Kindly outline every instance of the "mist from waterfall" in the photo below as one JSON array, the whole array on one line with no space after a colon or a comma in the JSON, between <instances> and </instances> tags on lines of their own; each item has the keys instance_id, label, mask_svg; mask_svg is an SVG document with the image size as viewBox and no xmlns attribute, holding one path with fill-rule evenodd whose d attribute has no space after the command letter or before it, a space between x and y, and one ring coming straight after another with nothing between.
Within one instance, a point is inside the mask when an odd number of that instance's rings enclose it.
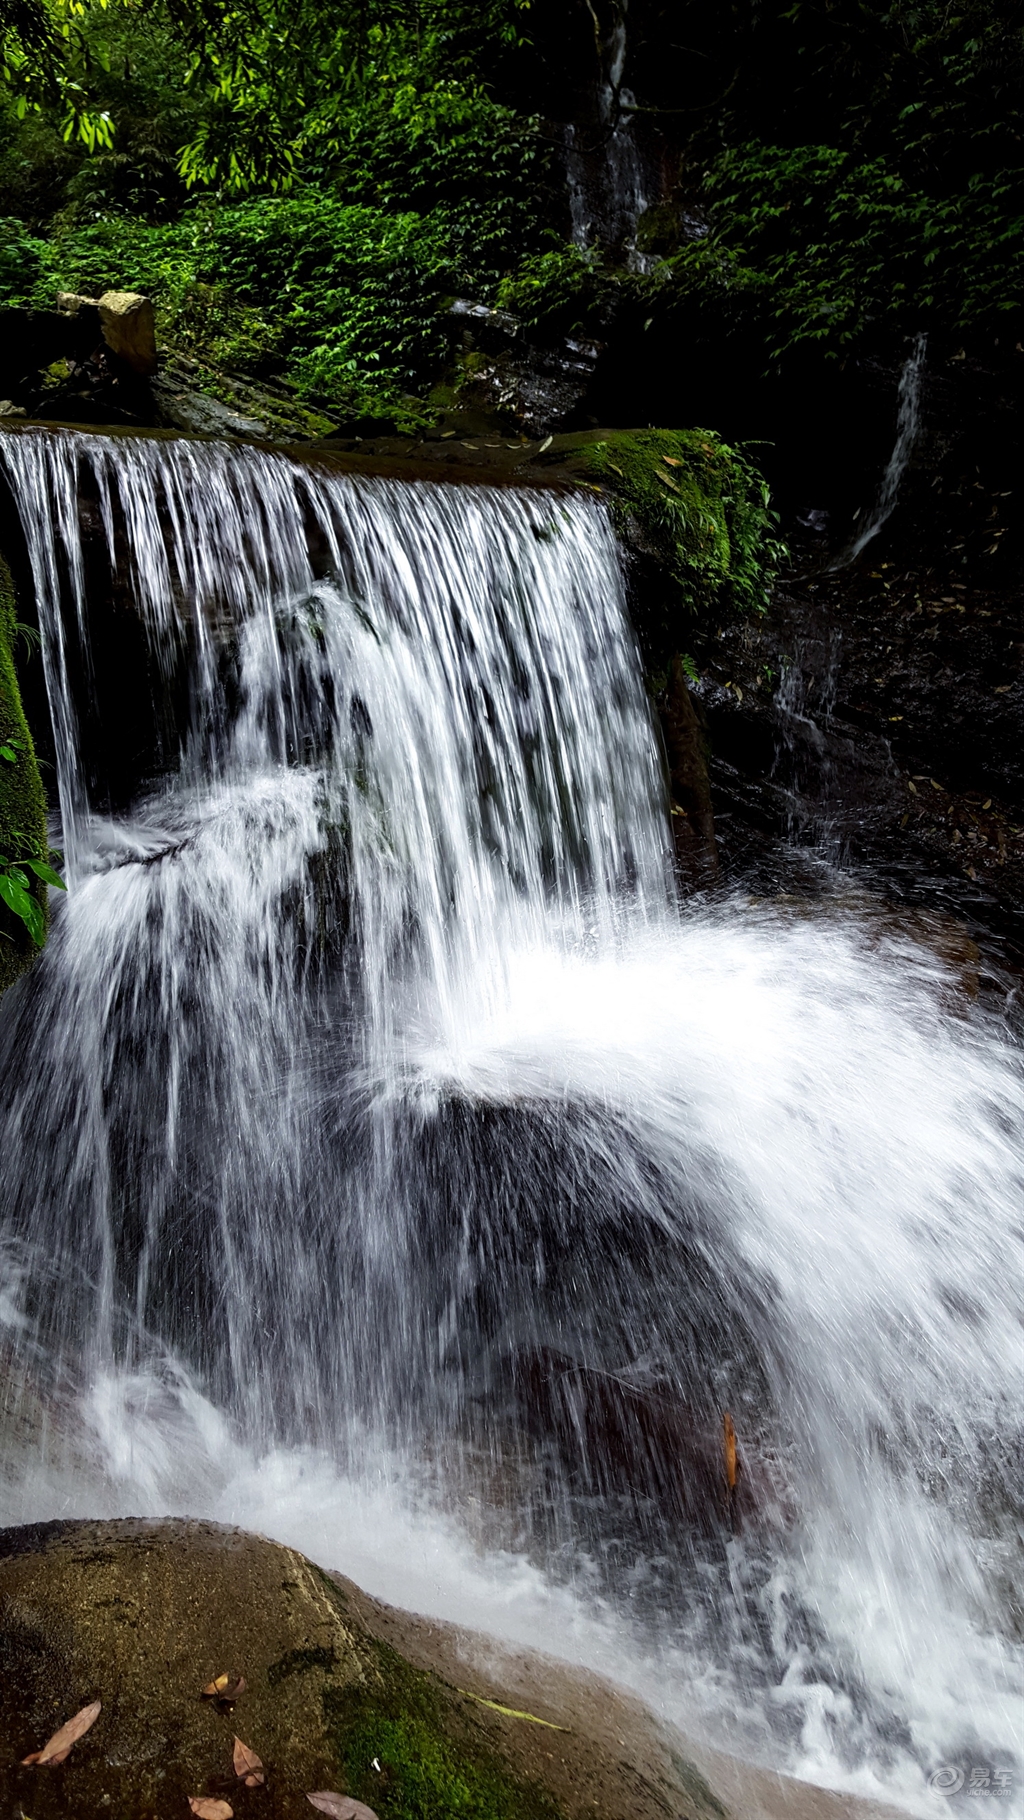
<instances>
[{"instance_id":1,"label":"mist from waterfall","mask_svg":"<svg viewBox=\"0 0 1024 1820\"><path fill-rule=\"evenodd\" d=\"M70 889L44 956L0 1007L0 1348L9 1380L1 1518L182 1511L242 1522L298 1544L382 1594L577 1657L638 1688L666 1715L794 1773L942 1812L927 1778L951 1762L1015 1768L1020 1654L1009 1616L1019 1567L1020 1072L1015 1049L940 958L877 919L834 904L676 903L660 755L609 521L599 502L553 493L342 477L325 464L218 444L29 429L0 433L0 460L17 506L41 623ZM122 685L152 703L133 778L111 777L95 691L130 625L144 633ZM724 1411L740 1434L742 1498L730 1501L720 1454Z\"/></svg>"}]
</instances>

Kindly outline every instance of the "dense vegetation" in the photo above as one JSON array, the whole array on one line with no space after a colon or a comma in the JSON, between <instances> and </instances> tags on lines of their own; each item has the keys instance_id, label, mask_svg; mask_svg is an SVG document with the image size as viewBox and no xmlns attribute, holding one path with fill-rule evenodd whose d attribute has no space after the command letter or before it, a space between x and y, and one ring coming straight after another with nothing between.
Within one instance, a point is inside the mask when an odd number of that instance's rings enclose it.
<instances>
[{"instance_id":1,"label":"dense vegetation","mask_svg":"<svg viewBox=\"0 0 1024 1820\"><path fill-rule=\"evenodd\" d=\"M305 0L0 0L0 217L0 299L51 304L56 288L142 287L156 297L165 341L216 365L285 378L301 392L353 415L416 415L450 358L442 330L445 302L458 293L517 311L542 340L583 328L605 335L709 318L760 348L766 364L804 346L831 355L890 345L923 328L953 344L1019 340L1024 249L1020 116L1024 75L1024 13L1000 0L801 1L777 8L746 0L721 8L638 0L629 11L628 89L614 87L603 132L627 117L660 136L659 155L675 169L667 194L638 224L636 246L571 247L555 152L569 84L575 100L605 80L617 0L532 8L528 0L340 0L330 8Z\"/></svg>"},{"instance_id":2,"label":"dense vegetation","mask_svg":"<svg viewBox=\"0 0 1024 1820\"><path fill-rule=\"evenodd\" d=\"M0 207L8 233L0 255L0 297L51 305L56 289L140 288L155 296L164 337L178 347L251 372L285 371L298 388L360 413L426 388L444 359L437 324L443 300L461 289L488 296L521 252L540 244L541 143L535 122L494 99L479 70L489 48L512 36L516 6L398 8L243 7L58 0L48 12L39 6L35 52L8 9L6 92L0 126Z\"/></svg>"}]
</instances>

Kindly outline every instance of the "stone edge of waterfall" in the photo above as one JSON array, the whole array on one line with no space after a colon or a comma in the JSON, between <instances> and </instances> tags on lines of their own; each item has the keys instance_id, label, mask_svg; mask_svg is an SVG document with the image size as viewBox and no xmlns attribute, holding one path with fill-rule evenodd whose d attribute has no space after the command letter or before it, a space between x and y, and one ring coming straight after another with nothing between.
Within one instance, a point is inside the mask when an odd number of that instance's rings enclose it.
<instances>
[{"instance_id":1,"label":"stone edge of waterfall","mask_svg":"<svg viewBox=\"0 0 1024 1820\"><path fill-rule=\"evenodd\" d=\"M530 487L550 491L579 491L579 482L549 465L541 468L532 466L538 452L538 443L481 447L473 452L485 455L484 462L470 462L462 452L454 459L448 441L410 445L408 438L377 439L362 450L355 447L355 439L317 443L289 442L269 443L256 437L212 432L187 432L155 426L108 425L42 420L4 420L3 436L66 435L108 439L117 443L150 442L179 445L203 444L243 450L248 449L306 467L319 467L333 473L444 484Z\"/></svg>"},{"instance_id":2,"label":"stone edge of waterfall","mask_svg":"<svg viewBox=\"0 0 1024 1820\"><path fill-rule=\"evenodd\" d=\"M0 1791L84 1820L104 1812L166 1810L174 1797L226 1791L245 1813L246 1793L226 1771L236 1731L266 1766L258 1803L266 1820L293 1813L308 1789L335 1788L380 1805L382 1820L418 1813L414 1790L444 1803L446 1782L468 1787L478 1820L616 1820L662 1820L669 1811L688 1820L725 1820L725 1810L696 1769L671 1749L645 1708L595 1677L387 1607L289 1548L234 1528L186 1519L130 1521L56 1522L0 1531L0 1642L9 1671L0 1720ZM102 1701L102 1717L62 1770L56 1805L41 1796L40 1772L20 1761L87 1699ZM246 1680L234 1703L201 1696L220 1672Z\"/></svg>"}]
</instances>

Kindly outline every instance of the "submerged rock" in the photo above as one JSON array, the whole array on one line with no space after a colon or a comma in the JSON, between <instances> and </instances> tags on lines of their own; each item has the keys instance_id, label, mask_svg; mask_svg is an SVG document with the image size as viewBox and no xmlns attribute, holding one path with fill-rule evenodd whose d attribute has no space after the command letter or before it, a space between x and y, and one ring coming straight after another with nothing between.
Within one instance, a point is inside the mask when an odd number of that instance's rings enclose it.
<instances>
[{"instance_id":1,"label":"submerged rock","mask_svg":"<svg viewBox=\"0 0 1024 1820\"><path fill-rule=\"evenodd\" d=\"M724 1820L724 1810L695 1770L665 1747L639 1707L585 1676L572 1711L566 1709L567 1672L529 1659L507 1689L472 1663L462 1634L391 1611L288 1548L207 1522L52 1523L0 1532L0 1655L5 1693L0 1712L0 1799L4 1812L32 1813L35 1820L187 1814L189 1799L222 1800L240 1817L302 1815L309 1791L335 1790L365 1803L383 1820L576 1820ZM60 1766L24 1764L73 1714L99 1699L101 1714ZM247 1787L232 1763L236 1737L259 1759L266 1782ZM223 1674L230 1678L221 1698L202 1694Z\"/></svg>"}]
</instances>

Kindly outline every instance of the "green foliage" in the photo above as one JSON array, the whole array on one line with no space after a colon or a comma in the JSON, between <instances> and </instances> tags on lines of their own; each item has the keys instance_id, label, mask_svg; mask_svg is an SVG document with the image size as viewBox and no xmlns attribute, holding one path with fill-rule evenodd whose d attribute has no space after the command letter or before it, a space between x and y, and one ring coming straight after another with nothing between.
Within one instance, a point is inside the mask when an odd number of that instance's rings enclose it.
<instances>
[{"instance_id":1,"label":"green foliage","mask_svg":"<svg viewBox=\"0 0 1024 1820\"><path fill-rule=\"evenodd\" d=\"M398 398L426 377L444 354L437 315L454 278L443 221L346 204L335 196L303 191L293 195L241 203L209 215L197 261L199 272L219 273L224 283L246 303L277 313L291 374L301 394L339 402L359 391Z\"/></svg>"},{"instance_id":2,"label":"green foliage","mask_svg":"<svg viewBox=\"0 0 1024 1820\"><path fill-rule=\"evenodd\" d=\"M9 573L0 557L0 993L12 982L28 963L33 950L44 945L47 924L46 884L63 884L50 868L46 834L46 805L30 735L22 707L12 650L17 626Z\"/></svg>"},{"instance_id":3,"label":"green foliage","mask_svg":"<svg viewBox=\"0 0 1024 1820\"><path fill-rule=\"evenodd\" d=\"M547 337L593 331L599 328L615 288L615 278L603 267L599 252L571 244L525 256L514 272L505 277L497 289L496 304L518 315L528 330Z\"/></svg>"},{"instance_id":4,"label":"green foliage","mask_svg":"<svg viewBox=\"0 0 1024 1820\"><path fill-rule=\"evenodd\" d=\"M58 112L64 140L79 139L89 152L112 143L113 128L109 112L96 106L91 91L91 68L97 57L96 47L91 44L87 21L108 8L112 0L4 0L0 8L0 85L9 95L19 118L44 108Z\"/></svg>"},{"instance_id":5,"label":"green foliage","mask_svg":"<svg viewBox=\"0 0 1024 1820\"><path fill-rule=\"evenodd\" d=\"M737 16L712 45L724 79L720 102L695 120L689 156L703 165L703 196L711 232L669 258L661 284L688 298L703 296L708 310L736 310L746 322L761 321L769 355L776 357L798 345L817 344L826 354L895 340L924 328L957 339L1019 338L1024 325L1024 171L1019 124L1024 94L1024 15L996 0L966 0L954 9L941 0L893 0L868 8L858 0L800 0L780 11L742 0ZM683 40L695 7L684 0Z\"/></svg>"},{"instance_id":6,"label":"green foliage","mask_svg":"<svg viewBox=\"0 0 1024 1820\"><path fill-rule=\"evenodd\" d=\"M723 154L708 178L715 226L711 235L687 247L671 262L673 277L690 292L699 286L747 294L770 320L770 351L777 356L797 344L818 341L836 353L879 332L898 334L910 324L964 335L987 328L997 332L1001 316L1020 311L1024 285L1024 181L1020 173L975 174L958 194L941 200L913 188L886 157L861 162L853 152L819 145L787 149L753 143Z\"/></svg>"},{"instance_id":7,"label":"green foliage","mask_svg":"<svg viewBox=\"0 0 1024 1820\"><path fill-rule=\"evenodd\" d=\"M587 472L609 489L614 501L613 513L628 544L655 559L676 590L673 612L696 616L726 605L743 614L765 610L784 551L766 483L744 452L727 446L713 431L648 430L616 433L587 444Z\"/></svg>"},{"instance_id":8,"label":"green foliage","mask_svg":"<svg viewBox=\"0 0 1024 1820\"><path fill-rule=\"evenodd\" d=\"M115 286L142 290L154 298L163 342L231 369L260 373L285 372L301 396L316 397L360 415L409 414L401 400L434 371L445 353L439 313L455 282L445 219L343 203L337 195L303 189L288 195L193 207L180 222L158 227L125 216L61 231L40 251L33 300L45 307L59 288L95 294Z\"/></svg>"},{"instance_id":9,"label":"green foliage","mask_svg":"<svg viewBox=\"0 0 1024 1820\"><path fill-rule=\"evenodd\" d=\"M473 6L466 0L422 0L411 10L399 0L341 0L328 10L314 0L171 0L170 14L189 47L191 83L205 88L209 105L195 137L182 156L186 179L228 190L290 186L306 157L346 160L351 153L354 124L360 140L376 141L382 123L391 123L392 156L418 165L438 142L452 152L459 146L472 155L467 126L487 103L480 70L489 50L518 37L517 17L528 0L489 0Z\"/></svg>"},{"instance_id":10,"label":"green foliage","mask_svg":"<svg viewBox=\"0 0 1024 1820\"><path fill-rule=\"evenodd\" d=\"M26 300L37 286L46 264L47 250L45 242L30 234L24 223L15 219L0 217L0 300L17 303Z\"/></svg>"},{"instance_id":11,"label":"green foliage","mask_svg":"<svg viewBox=\"0 0 1024 1820\"><path fill-rule=\"evenodd\" d=\"M0 261L0 301L51 307L57 288L93 293L128 286L154 296L160 342L199 361L204 368L287 380L299 394L356 421L385 419L410 428L423 420L412 395L436 381L448 354L441 322L446 299L459 292L488 296L521 254L541 244L538 203L547 161L537 123L494 100L481 76L490 48L514 40L520 1L421 0L415 16L395 0L352 0L326 12L317 5L226 5L217 0L156 0L140 10L125 0L87 0L75 29L91 52L92 91L116 125L116 144L89 157L62 142L55 113L15 122L9 92L6 131L0 103L0 193L18 208L8 251ZM28 224L49 216L46 242ZM188 203L178 164L192 189L207 191Z\"/></svg>"}]
</instances>

